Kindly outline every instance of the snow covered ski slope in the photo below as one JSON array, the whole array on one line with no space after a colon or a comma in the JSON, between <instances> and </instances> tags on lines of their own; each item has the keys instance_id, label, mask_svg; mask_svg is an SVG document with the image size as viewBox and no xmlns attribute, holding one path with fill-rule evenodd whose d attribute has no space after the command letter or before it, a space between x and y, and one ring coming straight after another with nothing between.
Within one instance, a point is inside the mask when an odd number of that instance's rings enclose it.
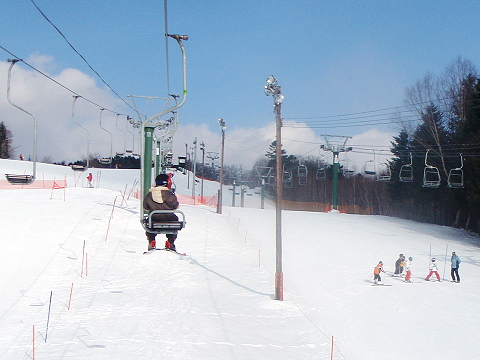
<instances>
[{"instance_id":1,"label":"snow covered ski slope","mask_svg":"<svg viewBox=\"0 0 480 360\"><path fill-rule=\"evenodd\" d=\"M139 221L139 201L133 198L123 201L121 193L138 179L138 171L126 170L93 171L94 178L101 176L99 187L89 188L79 179L73 188L73 171L66 167L38 164L38 173L50 179L67 177L67 189L26 189L0 190L0 293L0 359L74 359L330 359L332 335L334 339L333 359L470 359L480 359L480 287L480 263L479 238L462 230L384 217L283 211L283 265L285 288L284 301L273 301L275 262L275 211L270 207L262 211L255 195L249 198L248 208L225 206L222 216L209 206L181 205L188 222L176 241L177 249L188 254L180 257L162 250L144 257L147 241ZM419 281L428 275L430 246L439 266L439 273L448 281L407 284L399 277L383 277L387 286L380 290L371 285L373 267L382 259L386 272L392 272L399 252L412 257L412 280ZM450 283L447 256L454 250L462 260L460 268L461 283ZM20 161L0 160L0 172L20 173ZM190 194L186 178L177 173L174 179L179 193ZM214 195L219 184L205 184L205 195ZM226 189L226 206L232 193Z\"/></svg>"}]
</instances>

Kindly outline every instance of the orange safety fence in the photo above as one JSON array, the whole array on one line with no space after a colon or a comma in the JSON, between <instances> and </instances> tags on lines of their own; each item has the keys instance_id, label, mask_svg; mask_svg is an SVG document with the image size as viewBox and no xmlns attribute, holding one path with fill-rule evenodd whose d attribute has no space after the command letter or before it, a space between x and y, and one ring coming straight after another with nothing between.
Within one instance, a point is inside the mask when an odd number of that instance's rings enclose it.
<instances>
[{"instance_id":1,"label":"orange safety fence","mask_svg":"<svg viewBox=\"0 0 480 360\"><path fill-rule=\"evenodd\" d=\"M67 180L41 180L37 179L32 183L27 185L23 185L17 184L13 185L6 180L0 180L0 189L5 190L28 189L51 189L53 188L58 189L67 187Z\"/></svg>"},{"instance_id":2,"label":"orange safety fence","mask_svg":"<svg viewBox=\"0 0 480 360\"><path fill-rule=\"evenodd\" d=\"M218 196L217 195L211 196L196 196L182 195L176 194L178 200L180 204L187 205L204 205L213 207L217 207L218 200ZM137 199L140 199L140 191L138 190L133 192L132 196Z\"/></svg>"}]
</instances>

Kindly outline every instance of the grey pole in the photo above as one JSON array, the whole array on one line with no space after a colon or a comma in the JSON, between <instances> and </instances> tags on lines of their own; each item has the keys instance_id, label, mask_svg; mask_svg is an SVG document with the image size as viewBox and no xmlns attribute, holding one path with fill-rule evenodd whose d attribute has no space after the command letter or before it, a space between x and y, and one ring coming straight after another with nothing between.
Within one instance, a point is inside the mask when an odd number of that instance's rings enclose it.
<instances>
[{"instance_id":1,"label":"grey pole","mask_svg":"<svg viewBox=\"0 0 480 360\"><path fill-rule=\"evenodd\" d=\"M222 214L223 193L224 171L224 156L225 136L226 124L222 118L218 118L218 122L221 127L222 131L222 136L221 157L220 170L219 189L219 193L217 205L217 212L218 214Z\"/></svg>"}]
</instances>

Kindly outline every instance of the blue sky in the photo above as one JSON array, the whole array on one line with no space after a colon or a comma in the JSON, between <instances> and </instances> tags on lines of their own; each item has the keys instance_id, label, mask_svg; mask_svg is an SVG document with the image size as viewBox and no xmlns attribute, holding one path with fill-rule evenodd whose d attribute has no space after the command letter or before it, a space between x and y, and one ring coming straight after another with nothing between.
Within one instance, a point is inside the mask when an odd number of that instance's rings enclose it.
<instances>
[{"instance_id":1,"label":"blue sky","mask_svg":"<svg viewBox=\"0 0 480 360\"><path fill-rule=\"evenodd\" d=\"M321 134L353 136L352 145L363 133L374 132L370 142L363 136L363 145L377 146L382 132L385 145L400 130L395 124L388 124L388 115L360 126L347 120L341 127L334 116L403 106L405 88L412 85L428 72L439 75L458 55L478 65L480 57L478 44L480 4L476 1L325 1L182 1L168 0L168 29L170 33L187 34L188 100L179 112L181 125L174 142L179 150L195 134L206 142L208 151L219 151L219 130L216 119L222 116L227 124L227 135L232 141L227 146L227 155L232 161L263 154L274 136L271 125L274 121L273 100L264 95L263 88L267 76L271 74L276 77L285 97L282 112L283 118L307 123L304 132L285 128L284 133L298 142L284 143L287 152L317 155L316 146L297 141L322 142ZM149 0L140 2L117 0L70 2L55 0L34 0L39 7L114 90L128 102L127 95L166 96L164 1ZM76 82L72 80L71 89L103 106L120 113L134 115L133 111L115 97L28 0L4 0L0 17L0 46L52 76L60 76L65 69L76 69L94 82L93 88L75 88ZM169 40L170 93L181 94L180 52L175 41ZM44 115L44 127L57 116L69 119L71 93L59 100L58 112ZM74 137L76 131L66 126L66 137ZM0 49L0 62L12 57ZM49 94L37 94L35 99L42 103ZM0 79L4 82L6 65L0 68ZM254 135L263 137L260 143L250 141ZM55 161L62 151L57 148L52 156ZM0 95L0 106L5 103L3 89ZM19 142L23 135L14 133ZM63 115L57 114L64 107Z\"/></svg>"}]
</instances>

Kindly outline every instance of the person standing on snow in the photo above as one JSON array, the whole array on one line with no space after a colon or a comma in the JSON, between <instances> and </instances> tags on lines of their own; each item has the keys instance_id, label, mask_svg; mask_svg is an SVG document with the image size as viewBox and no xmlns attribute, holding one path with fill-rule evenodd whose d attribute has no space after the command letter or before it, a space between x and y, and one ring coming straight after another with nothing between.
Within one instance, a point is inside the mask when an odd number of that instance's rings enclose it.
<instances>
[{"instance_id":1,"label":"person standing on snow","mask_svg":"<svg viewBox=\"0 0 480 360\"><path fill-rule=\"evenodd\" d=\"M409 257L405 264L406 274L405 278L405 282L413 282L409 279L411 279L411 263L413 259L412 257Z\"/></svg>"},{"instance_id":2,"label":"person standing on snow","mask_svg":"<svg viewBox=\"0 0 480 360\"><path fill-rule=\"evenodd\" d=\"M459 265L461 262L460 258L457 256L455 252L452 252L451 263L451 273L452 281L455 282L459 283L460 281L460 277L458 272L459 266ZM456 279L455 277L456 274Z\"/></svg>"},{"instance_id":3,"label":"person standing on snow","mask_svg":"<svg viewBox=\"0 0 480 360\"><path fill-rule=\"evenodd\" d=\"M437 259L433 258L432 257L431 262L429 268L430 268L430 272L428 276L427 276L425 280L429 281L429 280L433 273L434 274L436 275L438 281L441 281L440 276L438 272L438 269L435 260Z\"/></svg>"},{"instance_id":4,"label":"person standing on snow","mask_svg":"<svg viewBox=\"0 0 480 360\"><path fill-rule=\"evenodd\" d=\"M175 192L175 186L174 188L173 184L174 186L173 179L174 174L172 173L168 173L168 181L167 185L168 189L172 191L174 194Z\"/></svg>"},{"instance_id":5,"label":"person standing on snow","mask_svg":"<svg viewBox=\"0 0 480 360\"><path fill-rule=\"evenodd\" d=\"M386 273L385 272L383 269L383 262L381 261L380 260L378 264L374 269L374 283L377 284L377 283L382 281L380 274L382 272Z\"/></svg>"},{"instance_id":6,"label":"person standing on snow","mask_svg":"<svg viewBox=\"0 0 480 360\"><path fill-rule=\"evenodd\" d=\"M399 254L399 258L396 260L395 265L395 270L394 275L399 275L403 273L403 265L405 260L405 256L403 254Z\"/></svg>"},{"instance_id":7,"label":"person standing on snow","mask_svg":"<svg viewBox=\"0 0 480 360\"><path fill-rule=\"evenodd\" d=\"M178 208L179 203L175 194L168 189L168 175L164 174L161 174L156 177L155 182L156 186L150 189L149 193L145 197L143 201L143 208L150 212L156 210L174 210ZM178 217L173 213L166 213L164 214L154 214L151 218L155 221L163 222L174 221L178 221ZM164 247L176 251L175 242L177 235L175 234L166 234L167 240ZM157 234L146 231L146 235L149 242L148 250L156 248L156 241L155 239Z\"/></svg>"},{"instance_id":8,"label":"person standing on snow","mask_svg":"<svg viewBox=\"0 0 480 360\"><path fill-rule=\"evenodd\" d=\"M92 173L88 173L90 174L87 177L88 185L91 189L93 186L92 181L93 177Z\"/></svg>"}]
</instances>

